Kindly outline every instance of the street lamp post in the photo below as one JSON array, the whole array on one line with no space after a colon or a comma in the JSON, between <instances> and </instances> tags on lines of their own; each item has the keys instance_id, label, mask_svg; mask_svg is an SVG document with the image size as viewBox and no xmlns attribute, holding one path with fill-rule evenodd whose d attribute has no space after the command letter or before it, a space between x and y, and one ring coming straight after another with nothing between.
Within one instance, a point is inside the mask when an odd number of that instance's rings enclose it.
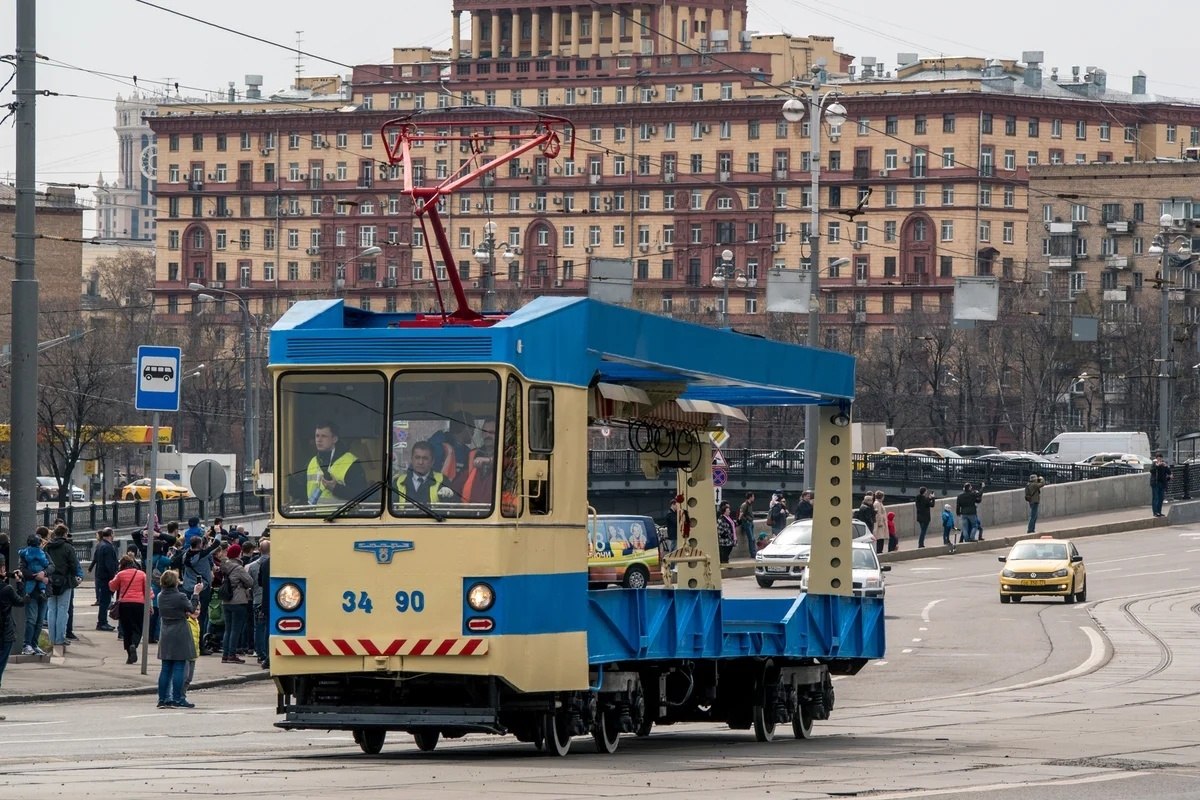
<instances>
[{"instance_id":1,"label":"street lamp post","mask_svg":"<svg viewBox=\"0 0 1200 800\"><path fill-rule=\"evenodd\" d=\"M748 278L742 270L735 270L733 261L734 255L730 249L724 249L721 253L721 263L718 270L715 270L711 283L715 287L723 289L722 321L722 327L729 328L729 285L732 280L740 289L748 286Z\"/></svg>"},{"instance_id":2,"label":"street lamp post","mask_svg":"<svg viewBox=\"0 0 1200 800\"><path fill-rule=\"evenodd\" d=\"M511 246L506 242L498 243L495 236L497 225L492 221L488 221L484 227L484 237L479 248L473 254L483 270L483 294L481 310L485 313L498 311L495 287L496 252L500 249L506 264L510 264L519 254L519 249Z\"/></svg>"},{"instance_id":3,"label":"street lamp post","mask_svg":"<svg viewBox=\"0 0 1200 800\"><path fill-rule=\"evenodd\" d=\"M227 296L235 299L243 317L243 349L244 414L245 418L244 441L245 464L243 468L243 487L253 491L253 477L257 455L258 427L255 399L255 382L253 378L253 359L251 349L251 327L253 316L250 312L248 304L242 296L229 290L210 288L198 283L189 283L189 288L201 302L210 302L215 300L217 295Z\"/></svg>"},{"instance_id":4,"label":"street lamp post","mask_svg":"<svg viewBox=\"0 0 1200 800\"><path fill-rule=\"evenodd\" d=\"M807 342L810 347L819 347L820 277L819 253L821 126L822 119L828 121L832 127L839 127L845 120L846 110L842 104L836 101L837 91L830 91L822 95L820 91L824 70L822 65L813 65L807 102L796 97L789 98L783 105L782 114L789 123L800 123L808 112L810 123L810 228L808 242L810 257L810 289ZM805 435L805 475L812 474L809 465L815 464L816 452L815 434L819 424L819 409L815 404L806 408ZM793 88L799 88L800 84L793 82Z\"/></svg>"},{"instance_id":5,"label":"street lamp post","mask_svg":"<svg viewBox=\"0 0 1200 800\"><path fill-rule=\"evenodd\" d=\"M1170 250L1171 244L1180 243L1180 254L1191 255L1190 238L1182 235L1172 237L1174 218L1170 213L1164 213L1159 220L1161 231L1155 238L1148 252L1160 256L1159 286L1161 294L1160 309L1160 346L1158 378L1159 383L1158 436L1158 448L1168 460L1174 456L1171 450L1173 439L1171 414L1172 402L1171 372L1172 364L1170 317L1170 271L1171 265Z\"/></svg>"},{"instance_id":6,"label":"street lamp post","mask_svg":"<svg viewBox=\"0 0 1200 800\"><path fill-rule=\"evenodd\" d=\"M179 409L177 412L175 436L175 440L177 444L176 450L182 453L183 435L184 397L182 390L182 382L186 379L199 376L203 370L206 364L200 363L189 372L180 377L179 381L181 389Z\"/></svg>"},{"instance_id":7,"label":"street lamp post","mask_svg":"<svg viewBox=\"0 0 1200 800\"><path fill-rule=\"evenodd\" d=\"M364 248L360 253L343 262L341 262L335 270L334 281L335 279L335 297L339 294L344 285L348 273L345 268L356 261L366 258L372 258L379 255L383 252L382 248L378 246L372 245Z\"/></svg>"}]
</instances>

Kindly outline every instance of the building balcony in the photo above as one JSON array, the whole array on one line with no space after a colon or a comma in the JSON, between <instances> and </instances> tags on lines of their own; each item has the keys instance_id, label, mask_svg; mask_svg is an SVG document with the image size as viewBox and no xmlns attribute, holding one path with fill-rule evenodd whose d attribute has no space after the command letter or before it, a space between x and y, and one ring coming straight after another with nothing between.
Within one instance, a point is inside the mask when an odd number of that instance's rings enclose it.
<instances>
[{"instance_id":1,"label":"building balcony","mask_svg":"<svg viewBox=\"0 0 1200 800\"><path fill-rule=\"evenodd\" d=\"M1130 267L1129 257L1124 255L1110 255L1105 258L1105 267L1109 269L1115 269L1124 270Z\"/></svg>"}]
</instances>

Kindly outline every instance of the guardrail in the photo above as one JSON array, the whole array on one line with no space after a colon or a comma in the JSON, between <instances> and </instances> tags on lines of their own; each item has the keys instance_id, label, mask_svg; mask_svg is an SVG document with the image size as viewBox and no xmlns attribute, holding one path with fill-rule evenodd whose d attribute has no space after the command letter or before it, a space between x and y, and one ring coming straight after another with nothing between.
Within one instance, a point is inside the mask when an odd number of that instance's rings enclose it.
<instances>
[{"instance_id":1,"label":"guardrail","mask_svg":"<svg viewBox=\"0 0 1200 800\"><path fill-rule=\"evenodd\" d=\"M121 528L138 528L143 527L151 512L151 501L134 500L84 504L72 503L61 506L51 504L37 511L38 524L50 526L55 518L61 516L72 531L78 532L106 527ZM270 510L270 497L247 491L225 493L213 503L194 498L162 499L154 501L161 524L176 520L184 521L193 516L209 521L213 516L233 517L264 513ZM9 530L10 513L0 511L0 530ZM23 542L23 536L16 540Z\"/></svg>"},{"instance_id":2,"label":"guardrail","mask_svg":"<svg viewBox=\"0 0 1200 800\"><path fill-rule=\"evenodd\" d=\"M872 453L853 455L853 483L863 485L876 481L941 489L960 488L966 481L995 488L1019 488L1025 486L1031 473L1041 474L1048 484L1065 483L1122 475L1138 474L1137 470L1115 465L1096 466L1073 464L989 461L970 459L923 459L902 454ZM730 481L768 481L785 476L799 478L804 472L804 456L787 451L767 453L757 450L722 450ZM631 450L591 450L589 454L589 476L594 479L637 479L643 477L638 452ZM1172 499L1190 499L1192 495L1200 495L1200 464L1175 466L1167 496Z\"/></svg>"}]
</instances>

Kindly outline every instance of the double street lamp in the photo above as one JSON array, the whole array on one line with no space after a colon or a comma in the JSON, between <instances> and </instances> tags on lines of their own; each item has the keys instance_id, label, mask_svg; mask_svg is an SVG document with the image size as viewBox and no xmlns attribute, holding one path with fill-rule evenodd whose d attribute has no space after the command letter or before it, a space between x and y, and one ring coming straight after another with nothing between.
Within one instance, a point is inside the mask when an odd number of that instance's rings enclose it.
<instances>
[{"instance_id":1,"label":"double street lamp","mask_svg":"<svg viewBox=\"0 0 1200 800\"><path fill-rule=\"evenodd\" d=\"M483 271L482 282L483 291L482 312L494 312L498 310L495 287L496 253L499 249L506 264L511 264L520 254L520 250L506 242L498 243L495 235L497 227L494 222L488 221L484 227L484 237L478 248L473 254Z\"/></svg>"},{"instance_id":2,"label":"double street lamp","mask_svg":"<svg viewBox=\"0 0 1200 800\"><path fill-rule=\"evenodd\" d=\"M1173 435L1171 418L1172 396L1171 382L1172 358L1170 316L1170 272L1172 265L1170 249L1172 245L1179 244L1177 254L1188 258L1192 257L1190 236L1175 235L1174 218L1170 213L1164 213L1159 220L1161 231L1154 239L1147 252L1160 257L1159 285L1161 292L1160 317L1160 350L1157 376L1159 381L1158 448L1168 460L1172 458Z\"/></svg>"},{"instance_id":3,"label":"double street lamp","mask_svg":"<svg viewBox=\"0 0 1200 800\"><path fill-rule=\"evenodd\" d=\"M791 97L782 106L782 116L790 123L800 123L807 114L809 121L810 145L809 171L810 175L810 227L808 241L810 260L810 289L807 344L811 347L819 347L819 312L820 308L819 281L820 265L819 256L821 128L822 119L831 125L831 137L846 120L846 109L837 99L839 94L834 90L821 93L824 71L823 66L819 64L812 67L808 93L805 99ZM812 474L808 465L815 465L816 435L819 423L819 408L811 404L806 410L805 462L807 475ZM793 80L792 89L799 89L804 83Z\"/></svg>"},{"instance_id":4,"label":"double street lamp","mask_svg":"<svg viewBox=\"0 0 1200 800\"><path fill-rule=\"evenodd\" d=\"M715 270L711 282L714 287L723 289L722 322L722 327L729 328L729 285L731 281L739 288L745 288L748 284L748 278L742 270L735 270L733 261L734 255L730 249L724 249L721 253L721 262Z\"/></svg>"},{"instance_id":5,"label":"double street lamp","mask_svg":"<svg viewBox=\"0 0 1200 800\"><path fill-rule=\"evenodd\" d=\"M258 424L255 397L256 382L253 378L253 361L251 347L251 330L252 322L257 324L257 320L251 313L247 302L244 297L232 291L207 287L202 284L193 282L188 285L189 290L196 293L196 298L202 302L211 302L216 300L218 295L233 298L237 303L243 318L243 351L244 412L245 418L244 443L245 463L243 471L245 488L251 491L255 489L253 479L257 458Z\"/></svg>"}]
</instances>

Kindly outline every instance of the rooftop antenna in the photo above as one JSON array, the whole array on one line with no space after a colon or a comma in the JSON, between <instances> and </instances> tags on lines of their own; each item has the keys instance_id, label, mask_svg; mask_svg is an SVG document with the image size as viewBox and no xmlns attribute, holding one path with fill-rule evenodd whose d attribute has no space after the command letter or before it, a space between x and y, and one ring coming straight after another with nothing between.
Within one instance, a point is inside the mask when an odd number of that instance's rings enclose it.
<instances>
[{"instance_id":1,"label":"rooftop antenna","mask_svg":"<svg viewBox=\"0 0 1200 800\"><path fill-rule=\"evenodd\" d=\"M302 37L303 31L296 31L296 67L295 65L296 80L294 88L299 89L301 85L301 76L304 70L303 61L303 56L301 51Z\"/></svg>"}]
</instances>

